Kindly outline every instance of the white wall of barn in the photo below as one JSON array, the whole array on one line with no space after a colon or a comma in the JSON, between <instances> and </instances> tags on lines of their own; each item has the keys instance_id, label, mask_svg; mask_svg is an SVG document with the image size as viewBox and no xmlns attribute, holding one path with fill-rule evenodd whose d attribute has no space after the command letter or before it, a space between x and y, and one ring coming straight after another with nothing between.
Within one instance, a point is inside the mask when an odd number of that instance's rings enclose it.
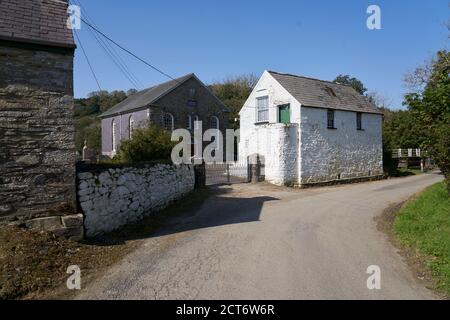
<instances>
[{"instance_id":1,"label":"white wall of barn","mask_svg":"<svg viewBox=\"0 0 450 320\"><path fill-rule=\"evenodd\" d=\"M303 106L267 72L264 72L245 104L240 113L240 130L239 159L243 162L247 161L247 157L254 154L259 154L264 162L266 180L275 184L304 184L381 175L383 171L382 158L382 115L363 113L362 118L363 130L359 131L356 127L356 112L335 110L335 130L327 129L327 109L321 108L311 108ZM269 122L261 124L257 123L257 98L269 96ZM290 103L291 111L291 125L280 124L278 117L278 106Z\"/></svg>"},{"instance_id":2,"label":"white wall of barn","mask_svg":"<svg viewBox=\"0 0 450 320\"><path fill-rule=\"evenodd\" d=\"M383 174L382 149L382 116L378 114L362 113L362 130L357 130L356 123L356 112L335 110L335 129L327 129L327 109L302 107L300 150L301 161L300 168L300 183L305 184L352 178L375 176Z\"/></svg>"}]
</instances>

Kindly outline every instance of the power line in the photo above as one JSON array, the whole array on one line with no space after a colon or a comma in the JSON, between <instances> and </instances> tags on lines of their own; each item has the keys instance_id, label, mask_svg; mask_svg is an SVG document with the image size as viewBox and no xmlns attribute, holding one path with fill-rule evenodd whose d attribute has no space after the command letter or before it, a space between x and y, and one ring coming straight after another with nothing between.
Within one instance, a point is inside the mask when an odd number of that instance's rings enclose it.
<instances>
[{"instance_id":1,"label":"power line","mask_svg":"<svg viewBox=\"0 0 450 320\"><path fill-rule=\"evenodd\" d=\"M121 57L109 43L105 41L98 35L89 28L88 29L94 39L97 43L116 66L119 70L128 80L135 88L139 89L144 86L131 71ZM76 4L82 8L90 24L96 25L93 21L89 16L86 10L79 1L73 0Z\"/></svg>"},{"instance_id":2,"label":"power line","mask_svg":"<svg viewBox=\"0 0 450 320\"><path fill-rule=\"evenodd\" d=\"M98 79L92 66L82 43L78 35L78 34L75 29L74 32L78 42L79 43L85 57L90 69L97 84L100 91L102 91L101 87L99 83Z\"/></svg>"},{"instance_id":3,"label":"power line","mask_svg":"<svg viewBox=\"0 0 450 320\"><path fill-rule=\"evenodd\" d=\"M79 19L83 22L93 30L118 47L122 50L124 51L135 58L154 70L167 77L172 80L177 81L176 79L155 66L141 58L112 39L104 33L80 16Z\"/></svg>"},{"instance_id":4,"label":"power line","mask_svg":"<svg viewBox=\"0 0 450 320\"><path fill-rule=\"evenodd\" d=\"M89 32L95 37L100 45L103 44L106 48L107 54L110 53L110 57L119 69L124 69L124 74L136 88L143 87L145 86L142 83L133 73L128 67L126 63L117 52L113 46L111 45L101 37L94 32L89 28ZM96 24L94 23L92 18L89 15L87 11L82 5L80 0L76 0L82 9L88 19L87 20L93 25L98 28Z\"/></svg>"},{"instance_id":5,"label":"power line","mask_svg":"<svg viewBox=\"0 0 450 320\"><path fill-rule=\"evenodd\" d=\"M139 86L136 81L132 79L132 78L127 72L124 68L116 59L108 46L104 43L102 39L97 36L93 31L89 29L90 32L92 36L97 43L103 50L105 53L111 60L116 66L119 70L128 80L134 87L138 88Z\"/></svg>"}]
</instances>

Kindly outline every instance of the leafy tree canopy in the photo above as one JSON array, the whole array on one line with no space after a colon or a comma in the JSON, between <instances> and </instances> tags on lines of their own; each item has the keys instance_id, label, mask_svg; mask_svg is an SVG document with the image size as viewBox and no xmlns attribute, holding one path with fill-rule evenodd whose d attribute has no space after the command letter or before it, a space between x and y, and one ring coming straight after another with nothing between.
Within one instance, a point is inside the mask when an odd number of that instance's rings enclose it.
<instances>
[{"instance_id":1,"label":"leafy tree canopy","mask_svg":"<svg viewBox=\"0 0 450 320\"><path fill-rule=\"evenodd\" d=\"M353 87L356 91L362 95L364 95L367 91L362 82L358 79L354 77L352 77L348 75L343 75L341 74L336 77L333 81L335 83L346 85Z\"/></svg>"},{"instance_id":2,"label":"leafy tree canopy","mask_svg":"<svg viewBox=\"0 0 450 320\"><path fill-rule=\"evenodd\" d=\"M216 96L227 106L232 110L229 116L229 127L235 129L239 128L239 122L234 120L239 119L239 112L259 79L253 74L245 74L228 78L222 81L211 84L209 87Z\"/></svg>"},{"instance_id":3,"label":"leafy tree canopy","mask_svg":"<svg viewBox=\"0 0 450 320\"><path fill-rule=\"evenodd\" d=\"M423 142L423 136L418 133L416 120L412 113L408 110L391 111L387 109L384 111L383 134L383 140L386 146L389 150L401 148L403 149L414 148L419 148Z\"/></svg>"},{"instance_id":4,"label":"leafy tree canopy","mask_svg":"<svg viewBox=\"0 0 450 320\"><path fill-rule=\"evenodd\" d=\"M446 51L439 51L431 65L431 73L423 91L411 93L406 95L404 104L408 106L412 113L417 123L416 132L423 136L422 146L433 158L445 176L450 194L450 81L449 77L450 67L450 53Z\"/></svg>"},{"instance_id":5,"label":"leafy tree canopy","mask_svg":"<svg viewBox=\"0 0 450 320\"><path fill-rule=\"evenodd\" d=\"M115 105L126 99L128 95L126 92L119 90L109 92L107 91L95 91L88 94L87 98L83 99L77 99L78 105L85 106L95 106L99 108L99 112L104 112ZM128 91L131 95L135 91Z\"/></svg>"}]
</instances>

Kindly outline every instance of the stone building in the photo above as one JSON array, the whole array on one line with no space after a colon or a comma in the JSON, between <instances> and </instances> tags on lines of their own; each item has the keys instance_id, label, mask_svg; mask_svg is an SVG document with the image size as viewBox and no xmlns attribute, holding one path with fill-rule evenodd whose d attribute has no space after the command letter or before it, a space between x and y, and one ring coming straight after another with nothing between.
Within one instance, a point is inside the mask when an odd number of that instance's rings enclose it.
<instances>
[{"instance_id":1,"label":"stone building","mask_svg":"<svg viewBox=\"0 0 450 320\"><path fill-rule=\"evenodd\" d=\"M120 145L120 141L130 139L133 128L149 124L159 126L169 131L181 128L193 130L195 121L202 121L202 127L203 131L211 128L218 129L225 135L225 130L227 126L227 118L228 108L193 74L189 74L182 77L152 87L141 91L135 94L108 110L100 116L102 120L102 154L111 157L115 155Z\"/></svg>"},{"instance_id":2,"label":"stone building","mask_svg":"<svg viewBox=\"0 0 450 320\"><path fill-rule=\"evenodd\" d=\"M266 180L275 184L306 185L357 179L370 179L379 177L383 174L382 151L382 113L364 97L350 87L326 81L269 71L265 71L240 112L241 124L240 133L239 156L243 162L250 156L258 155L265 166L265 174Z\"/></svg>"},{"instance_id":3,"label":"stone building","mask_svg":"<svg viewBox=\"0 0 450 320\"><path fill-rule=\"evenodd\" d=\"M72 121L73 105L73 60L75 48L72 32L67 26L67 5L66 1L40 0L1 0L0 5L0 222L24 222L31 227L40 227L53 230L57 233L76 237L80 236L82 220L76 213L74 130Z\"/></svg>"}]
</instances>

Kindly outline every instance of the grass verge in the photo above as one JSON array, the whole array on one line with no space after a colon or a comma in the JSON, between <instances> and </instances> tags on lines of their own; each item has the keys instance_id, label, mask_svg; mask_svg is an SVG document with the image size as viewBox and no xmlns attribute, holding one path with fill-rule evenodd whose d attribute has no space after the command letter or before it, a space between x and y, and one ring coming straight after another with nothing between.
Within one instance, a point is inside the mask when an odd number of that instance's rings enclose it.
<instances>
[{"instance_id":1,"label":"grass verge","mask_svg":"<svg viewBox=\"0 0 450 320\"><path fill-rule=\"evenodd\" d=\"M418 277L429 283L431 287L447 297L450 297L450 200L444 183L439 183L430 187L420 194L403 204L398 204L391 207L385 211L378 224L381 229L387 232L394 244L400 248Z\"/></svg>"}]
</instances>

